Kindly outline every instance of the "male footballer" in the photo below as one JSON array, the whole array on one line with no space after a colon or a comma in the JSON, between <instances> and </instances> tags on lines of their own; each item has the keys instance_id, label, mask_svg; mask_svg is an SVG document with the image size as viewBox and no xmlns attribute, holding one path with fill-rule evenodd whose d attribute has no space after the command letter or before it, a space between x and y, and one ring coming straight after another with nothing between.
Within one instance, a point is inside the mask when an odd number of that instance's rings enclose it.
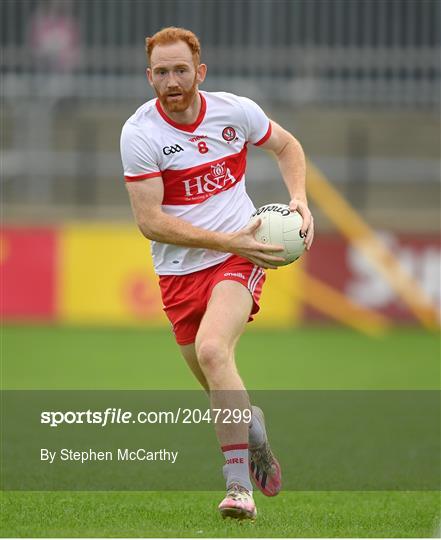
<instances>
[{"instance_id":1,"label":"male footballer","mask_svg":"<svg viewBox=\"0 0 441 540\"><path fill-rule=\"evenodd\" d=\"M271 151L277 159L282 176L290 195L290 208L303 216L302 232L307 250L313 242L313 220L307 204L305 189L305 159L301 145L293 136L267 117L260 107L250 99L223 92L201 92L198 87L205 79L207 67L200 62L200 42L190 30L168 27L145 40L148 63L147 77L157 96L140 107L124 125L121 138L121 151L125 179L135 219L143 235L151 240L154 265L159 281L165 311L172 325L176 340L188 365L202 386L209 392L212 408L252 410L251 422L216 423L216 433L225 458L223 470L227 492L219 507L222 516L254 519L256 515L250 475L258 489L268 496L275 496L281 489L281 469L268 443L262 410L249 404L249 398L235 364L235 348L247 322L257 313L266 269L276 268L274 263L283 260L273 252L281 251L281 247L259 243L253 236L259 224L247 225L255 207L245 191L247 145L252 144Z\"/></svg>"}]
</instances>

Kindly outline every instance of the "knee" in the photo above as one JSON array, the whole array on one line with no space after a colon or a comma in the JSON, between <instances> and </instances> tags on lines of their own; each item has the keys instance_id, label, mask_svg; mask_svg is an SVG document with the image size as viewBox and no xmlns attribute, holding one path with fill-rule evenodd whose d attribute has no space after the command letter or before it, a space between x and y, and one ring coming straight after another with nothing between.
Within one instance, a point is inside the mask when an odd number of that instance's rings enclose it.
<instances>
[{"instance_id":1,"label":"knee","mask_svg":"<svg viewBox=\"0 0 441 540\"><path fill-rule=\"evenodd\" d=\"M227 347L222 343L217 340L211 339L205 339L196 344L196 351L199 364L205 375L215 374L217 372L223 370L228 363L229 359L229 352Z\"/></svg>"}]
</instances>

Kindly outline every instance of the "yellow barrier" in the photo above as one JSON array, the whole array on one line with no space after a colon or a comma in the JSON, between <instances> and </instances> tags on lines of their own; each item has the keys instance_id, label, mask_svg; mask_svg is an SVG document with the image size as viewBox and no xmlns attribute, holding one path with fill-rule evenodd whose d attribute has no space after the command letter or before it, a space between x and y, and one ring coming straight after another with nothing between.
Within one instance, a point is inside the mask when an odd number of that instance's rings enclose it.
<instances>
[{"instance_id":1,"label":"yellow barrier","mask_svg":"<svg viewBox=\"0 0 441 540\"><path fill-rule=\"evenodd\" d=\"M60 232L58 315L62 322L77 324L140 325L168 326L168 321L162 310L162 303L156 277L153 268L149 244L141 235L134 225L81 223L64 226ZM296 265L267 273L267 281L263 289L262 308L256 318L255 324L261 327L291 327L299 318L301 305L294 294L294 289L298 287Z\"/></svg>"},{"instance_id":2,"label":"yellow barrier","mask_svg":"<svg viewBox=\"0 0 441 540\"><path fill-rule=\"evenodd\" d=\"M60 235L60 302L59 306L61 320L70 323L105 324L145 324L166 325L166 318L162 311L162 304L154 273L148 244L133 226L110 224L75 224L64 227Z\"/></svg>"}]
</instances>

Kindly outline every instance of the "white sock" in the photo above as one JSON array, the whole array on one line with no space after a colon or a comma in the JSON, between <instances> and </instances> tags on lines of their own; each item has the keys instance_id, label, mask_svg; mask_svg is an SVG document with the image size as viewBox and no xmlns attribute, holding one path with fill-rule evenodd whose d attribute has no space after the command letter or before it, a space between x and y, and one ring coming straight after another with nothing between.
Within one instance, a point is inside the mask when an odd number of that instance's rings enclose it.
<instances>
[{"instance_id":1,"label":"white sock","mask_svg":"<svg viewBox=\"0 0 441 540\"><path fill-rule=\"evenodd\" d=\"M224 446L221 448L225 458L225 464L223 467L223 472L227 488L233 484L236 483L252 492L252 487L249 475L248 443L243 444L236 444Z\"/></svg>"},{"instance_id":2,"label":"white sock","mask_svg":"<svg viewBox=\"0 0 441 540\"><path fill-rule=\"evenodd\" d=\"M265 438L265 433L264 428L257 417L254 410L254 405L252 408L252 415L251 420L249 426L249 447L254 448L260 446L264 442Z\"/></svg>"}]
</instances>

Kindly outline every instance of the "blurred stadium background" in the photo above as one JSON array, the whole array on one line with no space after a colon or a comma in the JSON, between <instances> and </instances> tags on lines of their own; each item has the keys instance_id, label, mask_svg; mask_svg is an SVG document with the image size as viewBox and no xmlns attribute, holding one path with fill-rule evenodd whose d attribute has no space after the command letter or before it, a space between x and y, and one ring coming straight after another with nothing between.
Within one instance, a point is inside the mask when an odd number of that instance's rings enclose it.
<instances>
[{"instance_id":1,"label":"blurred stadium background","mask_svg":"<svg viewBox=\"0 0 441 540\"><path fill-rule=\"evenodd\" d=\"M119 153L120 128L134 110L153 95L145 79L144 37L170 24L189 28L200 36L209 76L202 89L229 91L250 97L299 138L311 163L318 168L363 221L378 233L402 268L419 286L436 309L440 302L439 190L440 4L437 0L141 0L1 0L0 5L1 47L2 186L3 212L1 263L3 282L1 309L4 321L118 325L166 325L147 246L133 222L124 186ZM386 318L394 324L417 322L414 313L377 270L374 263L350 242L352 221L320 191L310 197L318 228L315 248L298 264L270 276L259 326L286 327L330 319L366 330L385 326ZM247 175L248 189L256 205L288 199L275 164L265 152L252 151ZM342 233L338 215L349 225Z\"/></svg>"}]
</instances>

